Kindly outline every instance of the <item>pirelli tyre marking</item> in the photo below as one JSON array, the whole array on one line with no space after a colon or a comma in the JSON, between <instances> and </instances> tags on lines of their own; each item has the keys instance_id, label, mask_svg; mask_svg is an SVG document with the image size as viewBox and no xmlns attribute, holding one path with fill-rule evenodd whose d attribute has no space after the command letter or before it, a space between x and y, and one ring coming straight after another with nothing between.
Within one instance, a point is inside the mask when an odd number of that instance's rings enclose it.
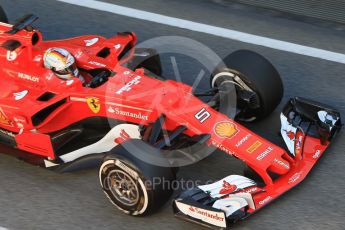
<instances>
[{"instance_id":1,"label":"pirelli tyre marking","mask_svg":"<svg viewBox=\"0 0 345 230\"><path fill-rule=\"evenodd\" d=\"M99 175L100 183L106 195L113 205L114 205L125 213L130 214L134 216L144 213L148 206L148 194L144 183L137 172L118 159L114 160L109 160L104 162L100 168ZM127 203L123 202L116 194L120 190L111 191L108 184L105 183L110 180L109 177L114 171L118 172L122 171L122 173L130 182L137 190L133 192L138 196L137 198L132 200ZM114 199L126 206L133 206L137 205L142 204L139 210L128 211L115 202L114 203ZM108 173L108 169L115 166L118 170L112 170ZM111 193L113 197L110 197ZM142 200L143 202L139 201Z\"/></svg>"}]
</instances>

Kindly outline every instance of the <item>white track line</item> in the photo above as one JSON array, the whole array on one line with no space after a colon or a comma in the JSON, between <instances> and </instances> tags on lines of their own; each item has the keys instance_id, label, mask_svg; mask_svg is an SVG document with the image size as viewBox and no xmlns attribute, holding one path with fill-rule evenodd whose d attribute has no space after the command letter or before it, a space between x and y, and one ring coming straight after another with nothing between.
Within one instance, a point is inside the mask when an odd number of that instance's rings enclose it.
<instances>
[{"instance_id":1,"label":"white track line","mask_svg":"<svg viewBox=\"0 0 345 230\"><path fill-rule=\"evenodd\" d=\"M162 24L176 27L198 32L205 33L217 36L252 44L289 52L312 57L345 64L345 55L343 54L306 46L274 39L233 30L209 25L191 21L172 17L163 15L121 6L109 3L93 0L56 0L58 1L103 11L125 16Z\"/></svg>"}]
</instances>

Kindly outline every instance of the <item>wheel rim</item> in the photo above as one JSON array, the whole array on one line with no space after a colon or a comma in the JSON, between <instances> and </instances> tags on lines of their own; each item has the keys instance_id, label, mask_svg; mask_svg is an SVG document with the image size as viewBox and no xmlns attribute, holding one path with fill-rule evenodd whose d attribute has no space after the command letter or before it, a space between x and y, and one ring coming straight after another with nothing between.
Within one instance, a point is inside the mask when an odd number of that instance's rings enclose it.
<instances>
[{"instance_id":1,"label":"wheel rim","mask_svg":"<svg viewBox=\"0 0 345 230\"><path fill-rule=\"evenodd\" d=\"M139 189L136 182L125 172L121 170L113 170L108 174L107 178L110 189L111 192L116 199L124 205L128 206L132 206L138 203L138 202L140 198Z\"/></svg>"},{"instance_id":2,"label":"wheel rim","mask_svg":"<svg viewBox=\"0 0 345 230\"><path fill-rule=\"evenodd\" d=\"M224 84L231 84L237 87L242 92L242 96L240 96L241 100L236 102L238 103L243 102L241 103L246 103L246 107L242 108L243 107L238 107L242 111L237 114L236 117L239 120L250 122L255 120L257 116L251 115L247 117L242 117L242 112L254 111L258 108L260 107L260 99L259 99L257 94L254 89L251 88L241 77L241 73L234 71L233 72L229 70L229 71L220 72L214 76L213 80L212 78L211 86L219 88L220 87ZM217 79L222 78L220 77L225 77L230 79L228 80L223 80L218 87L216 84ZM237 91L237 96L239 95L239 91Z\"/></svg>"}]
</instances>

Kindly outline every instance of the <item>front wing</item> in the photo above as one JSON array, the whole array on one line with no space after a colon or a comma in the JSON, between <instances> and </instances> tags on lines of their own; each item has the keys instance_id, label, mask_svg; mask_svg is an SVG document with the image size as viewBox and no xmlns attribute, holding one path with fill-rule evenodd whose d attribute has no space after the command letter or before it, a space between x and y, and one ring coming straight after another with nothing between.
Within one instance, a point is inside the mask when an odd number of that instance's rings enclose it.
<instances>
[{"instance_id":1,"label":"front wing","mask_svg":"<svg viewBox=\"0 0 345 230\"><path fill-rule=\"evenodd\" d=\"M272 175L273 183L268 185L264 184L262 180L254 180L242 176L232 175L210 185L200 186L191 190L186 191L173 201L173 206L174 212L177 217L213 228L220 229L225 229L235 222L246 218L270 203L281 195L300 183L307 175L326 150L341 127L340 113L333 109L319 103L301 98L294 98L285 106L281 115L281 134L287 146L289 157L289 171L285 174L278 177Z\"/></svg>"}]
</instances>

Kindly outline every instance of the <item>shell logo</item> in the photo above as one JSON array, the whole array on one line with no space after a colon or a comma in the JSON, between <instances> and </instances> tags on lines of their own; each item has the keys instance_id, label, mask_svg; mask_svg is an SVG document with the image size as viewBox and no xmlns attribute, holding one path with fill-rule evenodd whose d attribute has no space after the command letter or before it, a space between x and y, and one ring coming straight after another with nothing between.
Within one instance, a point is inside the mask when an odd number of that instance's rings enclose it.
<instances>
[{"instance_id":1,"label":"shell logo","mask_svg":"<svg viewBox=\"0 0 345 230\"><path fill-rule=\"evenodd\" d=\"M227 121L223 121L225 122L220 122L215 125L214 130L217 135L223 138L231 138L237 134L239 132L235 124L232 123Z\"/></svg>"}]
</instances>

